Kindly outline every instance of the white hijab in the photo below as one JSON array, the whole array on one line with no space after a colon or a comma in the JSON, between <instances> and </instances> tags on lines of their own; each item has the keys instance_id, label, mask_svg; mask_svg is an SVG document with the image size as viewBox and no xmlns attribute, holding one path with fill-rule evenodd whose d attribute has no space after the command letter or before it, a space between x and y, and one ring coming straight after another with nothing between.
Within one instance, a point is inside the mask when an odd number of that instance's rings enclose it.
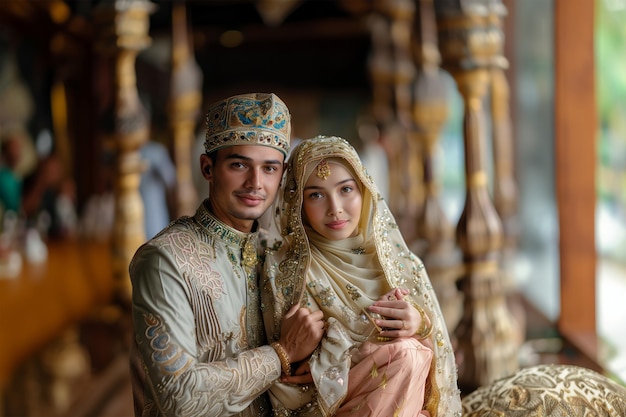
<instances>
[{"instance_id":1,"label":"white hijab","mask_svg":"<svg viewBox=\"0 0 626 417\"><path fill-rule=\"evenodd\" d=\"M278 200L275 212L274 227L270 228L268 241L274 243L272 250L267 250L262 285L263 311L268 338L272 341L279 338L280 321L287 310L295 303L306 305L307 273L316 278L328 274L336 284L335 293L342 298L342 304L350 305L354 295L346 284L362 289L357 305L353 305L354 313L372 303L391 288L407 288L410 292L407 297L426 311L433 325L431 340L434 353L432 371L430 376L433 392L438 393L438 398L427 399L426 404L433 417L460 415L461 405L454 354L440 306L422 261L410 251L401 234L393 216L355 150L346 140L338 137L317 137L302 141L291 153L285 175L283 191ZM307 227L302 215L303 188L310 174L322 159L340 162L350 170L361 187L363 202L358 236L337 242L330 242ZM367 330L352 319L353 326L347 326L351 336L357 340Z\"/></svg>"}]
</instances>

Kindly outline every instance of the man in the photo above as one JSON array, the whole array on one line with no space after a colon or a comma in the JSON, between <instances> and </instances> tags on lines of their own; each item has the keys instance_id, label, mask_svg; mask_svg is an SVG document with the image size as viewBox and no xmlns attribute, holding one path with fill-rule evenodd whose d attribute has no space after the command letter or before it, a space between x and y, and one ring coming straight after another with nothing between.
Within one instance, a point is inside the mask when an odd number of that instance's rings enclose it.
<instances>
[{"instance_id":1,"label":"man","mask_svg":"<svg viewBox=\"0 0 626 417\"><path fill-rule=\"evenodd\" d=\"M22 181L16 170L20 160L22 149L21 141L15 136L11 135L7 135L0 140L0 219L2 219L2 215L4 211L11 211L18 215L21 209L22 189Z\"/></svg>"},{"instance_id":2,"label":"man","mask_svg":"<svg viewBox=\"0 0 626 417\"><path fill-rule=\"evenodd\" d=\"M290 115L284 103L274 94L248 94L228 98L211 106L207 115L206 153L199 158L202 172L210 187L209 197L200 206L194 216L180 218L138 249L130 265L132 287L134 342L131 348L131 368L136 416L269 416L271 412L265 391L284 373L289 374L290 364L308 357L321 339L324 325L322 315L296 306L289 310L282 323L280 340L270 346L265 345L257 281L257 220L273 202L281 182L285 157L289 151Z\"/></svg>"},{"instance_id":3,"label":"man","mask_svg":"<svg viewBox=\"0 0 626 417\"><path fill-rule=\"evenodd\" d=\"M154 237L159 231L170 223L176 184L176 169L167 148L161 143L149 139L139 150L141 156L146 165L146 169L142 172L139 190L145 207L144 216L145 233L148 239Z\"/></svg>"}]
</instances>

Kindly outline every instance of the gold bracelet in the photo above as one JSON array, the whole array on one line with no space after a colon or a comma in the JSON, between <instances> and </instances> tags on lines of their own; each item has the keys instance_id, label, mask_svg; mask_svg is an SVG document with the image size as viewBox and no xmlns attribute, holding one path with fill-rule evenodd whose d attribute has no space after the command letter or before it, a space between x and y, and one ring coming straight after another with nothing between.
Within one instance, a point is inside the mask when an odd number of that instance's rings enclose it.
<instances>
[{"instance_id":1,"label":"gold bracelet","mask_svg":"<svg viewBox=\"0 0 626 417\"><path fill-rule=\"evenodd\" d=\"M277 342L273 342L270 346L274 349L278 356L279 357L283 374L290 376L291 374L291 365L288 357L284 349L281 344Z\"/></svg>"},{"instance_id":2,"label":"gold bracelet","mask_svg":"<svg viewBox=\"0 0 626 417\"><path fill-rule=\"evenodd\" d=\"M420 339L425 339L429 337L432 333L433 328L432 323L423 308L416 303L412 303L415 309L419 312L421 319L421 323L420 328L416 331L415 335Z\"/></svg>"}]
</instances>

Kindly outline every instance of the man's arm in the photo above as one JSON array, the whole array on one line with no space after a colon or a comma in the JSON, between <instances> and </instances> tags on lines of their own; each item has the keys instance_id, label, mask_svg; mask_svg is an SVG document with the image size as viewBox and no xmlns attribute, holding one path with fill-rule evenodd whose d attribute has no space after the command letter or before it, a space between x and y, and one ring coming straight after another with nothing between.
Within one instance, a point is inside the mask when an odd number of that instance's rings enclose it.
<instances>
[{"instance_id":1,"label":"man's arm","mask_svg":"<svg viewBox=\"0 0 626 417\"><path fill-rule=\"evenodd\" d=\"M200 362L196 335L198 331L211 331L207 329L197 330L193 311L189 300L193 296L181 277L176 264L169 253L153 246L146 246L138 254L131 265L131 276L133 283L133 317L134 335L145 376L145 389L151 392L157 406L164 415L209 416L225 416L238 413L246 408L280 376L281 368L279 357L270 346L244 351L232 358L212 361L210 356L221 357L224 345L222 340L209 340L209 357L205 363Z\"/></svg>"}]
</instances>

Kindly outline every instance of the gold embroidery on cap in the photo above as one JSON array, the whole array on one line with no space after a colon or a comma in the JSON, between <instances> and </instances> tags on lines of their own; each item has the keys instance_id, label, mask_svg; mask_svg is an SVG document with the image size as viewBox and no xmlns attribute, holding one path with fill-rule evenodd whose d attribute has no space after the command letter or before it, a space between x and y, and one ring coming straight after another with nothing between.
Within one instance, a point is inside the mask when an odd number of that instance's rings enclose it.
<instances>
[{"instance_id":1,"label":"gold embroidery on cap","mask_svg":"<svg viewBox=\"0 0 626 417\"><path fill-rule=\"evenodd\" d=\"M326 160L323 160L318 164L317 169L317 175L320 179L325 180L331 175L330 167L329 166Z\"/></svg>"}]
</instances>

